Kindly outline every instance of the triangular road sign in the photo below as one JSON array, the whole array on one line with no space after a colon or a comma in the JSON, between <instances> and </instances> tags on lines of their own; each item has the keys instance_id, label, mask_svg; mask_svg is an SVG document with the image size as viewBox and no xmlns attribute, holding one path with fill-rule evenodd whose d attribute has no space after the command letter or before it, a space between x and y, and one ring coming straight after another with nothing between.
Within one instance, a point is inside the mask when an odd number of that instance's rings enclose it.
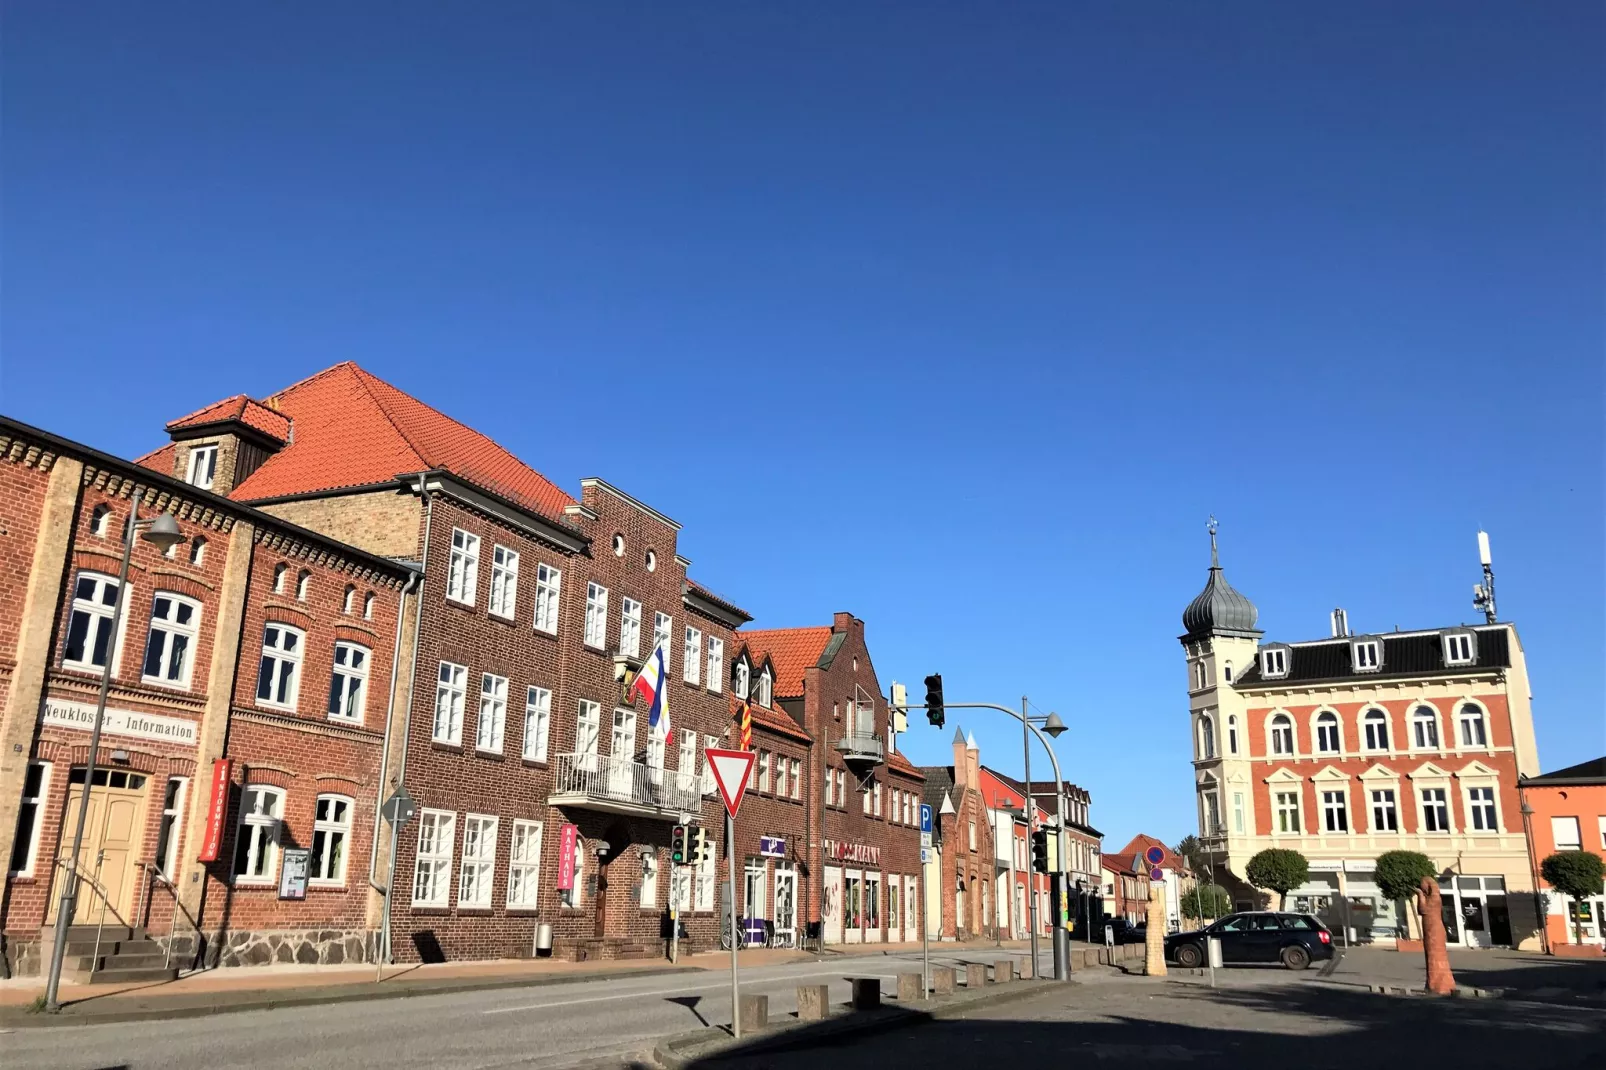
<instances>
[{"instance_id":1,"label":"triangular road sign","mask_svg":"<svg viewBox=\"0 0 1606 1070\"><path fill-rule=\"evenodd\" d=\"M754 764L755 754L751 751L710 749L705 751L718 787L729 813L734 819L738 810Z\"/></svg>"}]
</instances>

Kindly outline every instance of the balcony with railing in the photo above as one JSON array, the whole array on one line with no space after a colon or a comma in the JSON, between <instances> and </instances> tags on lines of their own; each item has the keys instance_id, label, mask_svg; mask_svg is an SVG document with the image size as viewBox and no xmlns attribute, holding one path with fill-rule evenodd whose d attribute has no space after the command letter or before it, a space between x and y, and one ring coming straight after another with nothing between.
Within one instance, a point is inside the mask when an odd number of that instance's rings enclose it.
<instances>
[{"instance_id":1,"label":"balcony with railing","mask_svg":"<svg viewBox=\"0 0 1606 1070\"><path fill-rule=\"evenodd\" d=\"M847 762L858 762L868 764L878 764L884 761L884 743L878 736L870 732L848 731L833 744Z\"/></svg>"},{"instance_id":2,"label":"balcony with railing","mask_svg":"<svg viewBox=\"0 0 1606 1070\"><path fill-rule=\"evenodd\" d=\"M610 755L583 753L557 755L556 782L550 804L560 806L572 806L623 814L677 818L683 814L698 814L701 808L702 784L698 774L664 769Z\"/></svg>"}]
</instances>

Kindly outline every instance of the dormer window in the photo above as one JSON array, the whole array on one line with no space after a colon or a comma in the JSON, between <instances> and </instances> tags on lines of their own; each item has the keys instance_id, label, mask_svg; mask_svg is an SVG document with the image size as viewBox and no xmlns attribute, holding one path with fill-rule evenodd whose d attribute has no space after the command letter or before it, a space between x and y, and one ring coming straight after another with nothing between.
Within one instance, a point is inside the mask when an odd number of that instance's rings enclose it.
<instances>
[{"instance_id":1,"label":"dormer window","mask_svg":"<svg viewBox=\"0 0 1606 1070\"><path fill-rule=\"evenodd\" d=\"M767 667L760 675L758 683L758 704L769 709L773 704L772 679Z\"/></svg>"},{"instance_id":2,"label":"dormer window","mask_svg":"<svg viewBox=\"0 0 1606 1070\"><path fill-rule=\"evenodd\" d=\"M216 445L193 447L189 454L189 463L186 481L201 489L211 490L215 480L218 450Z\"/></svg>"},{"instance_id":3,"label":"dormer window","mask_svg":"<svg viewBox=\"0 0 1606 1070\"><path fill-rule=\"evenodd\" d=\"M1352 642L1352 666L1354 672L1378 672L1382 666L1382 654L1381 641L1376 639L1363 639Z\"/></svg>"},{"instance_id":4,"label":"dormer window","mask_svg":"<svg viewBox=\"0 0 1606 1070\"><path fill-rule=\"evenodd\" d=\"M1272 647L1264 650L1260 653L1262 675L1268 679L1275 679L1285 677L1288 672L1288 649L1284 647Z\"/></svg>"},{"instance_id":5,"label":"dormer window","mask_svg":"<svg viewBox=\"0 0 1606 1070\"><path fill-rule=\"evenodd\" d=\"M1476 648L1475 633L1470 631L1447 632L1443 635L1444 657L1446 666L1462 666L1474 664L1476 658Z\"/></svg>"},{"instance_id":6,"label":"dormer window","mask_svg":"<svg viewBox=\"0 0 1606 1070\"><path fill-rule=\"evenodd\" d=\"M743 660L736 664L734 672L734 681L733 685L735 693L739 698L747 698L749 694L750 671L747 662Z\"/></svg>"}]
</instances>

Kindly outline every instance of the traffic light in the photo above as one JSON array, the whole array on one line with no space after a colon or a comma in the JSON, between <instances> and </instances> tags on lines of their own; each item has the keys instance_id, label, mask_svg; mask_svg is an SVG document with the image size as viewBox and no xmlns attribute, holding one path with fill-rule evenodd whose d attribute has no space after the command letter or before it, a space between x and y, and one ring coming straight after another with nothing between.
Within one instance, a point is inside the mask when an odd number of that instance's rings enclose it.
<instances>
[{"instance_id":1,"label":"traffic light","mask_svg":"<svg viewBox=\"0 0 1606 1070\"><path fill-rule=\"evenodd\" d=\"M1032 832L1032 867L1035 872L1046 874L1049 872L1049 848L1048 841L1049 833L1046 828L1040 828Z\"/></svg>"},{"instance_id":2,"label":"traffic light","mask_svg":"<svg viewBox=\"0 0 1606 1070\"><path fill-rule=\"evenodd\" d=\"M693 862L700 864L712 859L713 845L707 834L707 830L702 825L692 826L692 849L691 856Z\"/></svg>"},{"instance_id":3,"label":"traffic light","mask_svg":"<svg viewBox=\"0 0 1606 1070\"><path fill-rule=\"evenodd\" d=\"M687 864L689 860L688 851L688 826L684 824L677 824L672 828L671 849L671 860L673 864L680 865Z\"/></svg>"},{"instance_id":4,"label":"traffic light","mask_svg":"<svg viewBox=\"0 0 1606 1070\"><path fill-rule=\"evenodd\" d=\"M940 674L932 674L925 678L926 692L926 706L928 718L931 725L939 728L943 727L945 723L944 700L942 686L942 678Z\"/></svg>"}]
</instances>

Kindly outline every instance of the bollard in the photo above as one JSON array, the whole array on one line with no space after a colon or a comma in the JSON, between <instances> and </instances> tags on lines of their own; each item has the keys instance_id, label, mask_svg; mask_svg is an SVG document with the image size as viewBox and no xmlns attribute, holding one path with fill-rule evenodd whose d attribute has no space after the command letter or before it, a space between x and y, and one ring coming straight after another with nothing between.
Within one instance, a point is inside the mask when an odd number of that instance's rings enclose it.
<instances>
[{"instance_id":1,"label":"bollard","mask_svg":"<svg viewBox=\"0 0 1606 1070\"><path fill-rule=\"evenodd\" d=\"M742 1034L764 1030L768 1024L768 995L750 995L744 994L740 996L739 1011Z\"/></svg>"},{"instance_id":2,"label":"bollard","mask_svg":"<svg viewBox=\"0 0 1606 1070\"><path fill-rule=\"evenodd\" d=\"M993 975L994 983L1007 983L1014 980L1014 962L1010 959L1002 959L995 961L993 967Z\"/></svg>"},{"instance_id":3,"label":"bollard","mask_svg":"<svg viewBox=\"0 0 1606 1070\"><path fill-rule=\"evenodd\" d=\"M878 1009L881 1003L880 996L880 977L869 977L867 978L855 978L851 979L852 991L852 1006L855 1011L865 1011Z\"/></svg>"},{"instance_id":4,"label":"bollard","mask_svg":"<svg viewBox=\"0 0 1606 1070\"><path fill-rule=\"evenodd\" d=\"M966 982L967 990L975 990L986 986L988 977L988 969L986 963L967 963L966 968Z\"/></svg>"},{"instance_id":5,"label":"bollard","mask_svg":"<svg viewBox=\"0 0 1606 1070\"><path fill-rule=\"evenodd\" d=\"M932 992L937 995L951 995L955 992L956 986L955 970L951 967L932 967Z\"/></svg>"},{"instance_id":6,"label":"bollard","mask_svg":"<svg viewBox=\"0 0 1606 1070\"><path fill-rule=\"evenodd\" d=\"M797 1015L799 1020L822 1020L830 1015L829 987L825 984L797 986Z\"/></svg>"},{"instance_id":7,"label":"bollard","mask_svg":"<svg viewBox=\"0 0 1606 1070\"><path fill-rule=\"evenodd\" d=\"M898 999L903 1002L911 1002L921 1000L925 997L923 974L916 972L898 974Z\"/></svg>"},{"instance_id":8,"label":"bollard","mask_svg":"<svg viewBox=\"0 0 1606 1070\"><path fill-rule=\"evenodd\" d=\"M1029 953L1026 958L1022 960L1020 970L1020 977L1023 979L1033 979L1035 976L1035 963Z\"/></svg>"}]
</instances>

